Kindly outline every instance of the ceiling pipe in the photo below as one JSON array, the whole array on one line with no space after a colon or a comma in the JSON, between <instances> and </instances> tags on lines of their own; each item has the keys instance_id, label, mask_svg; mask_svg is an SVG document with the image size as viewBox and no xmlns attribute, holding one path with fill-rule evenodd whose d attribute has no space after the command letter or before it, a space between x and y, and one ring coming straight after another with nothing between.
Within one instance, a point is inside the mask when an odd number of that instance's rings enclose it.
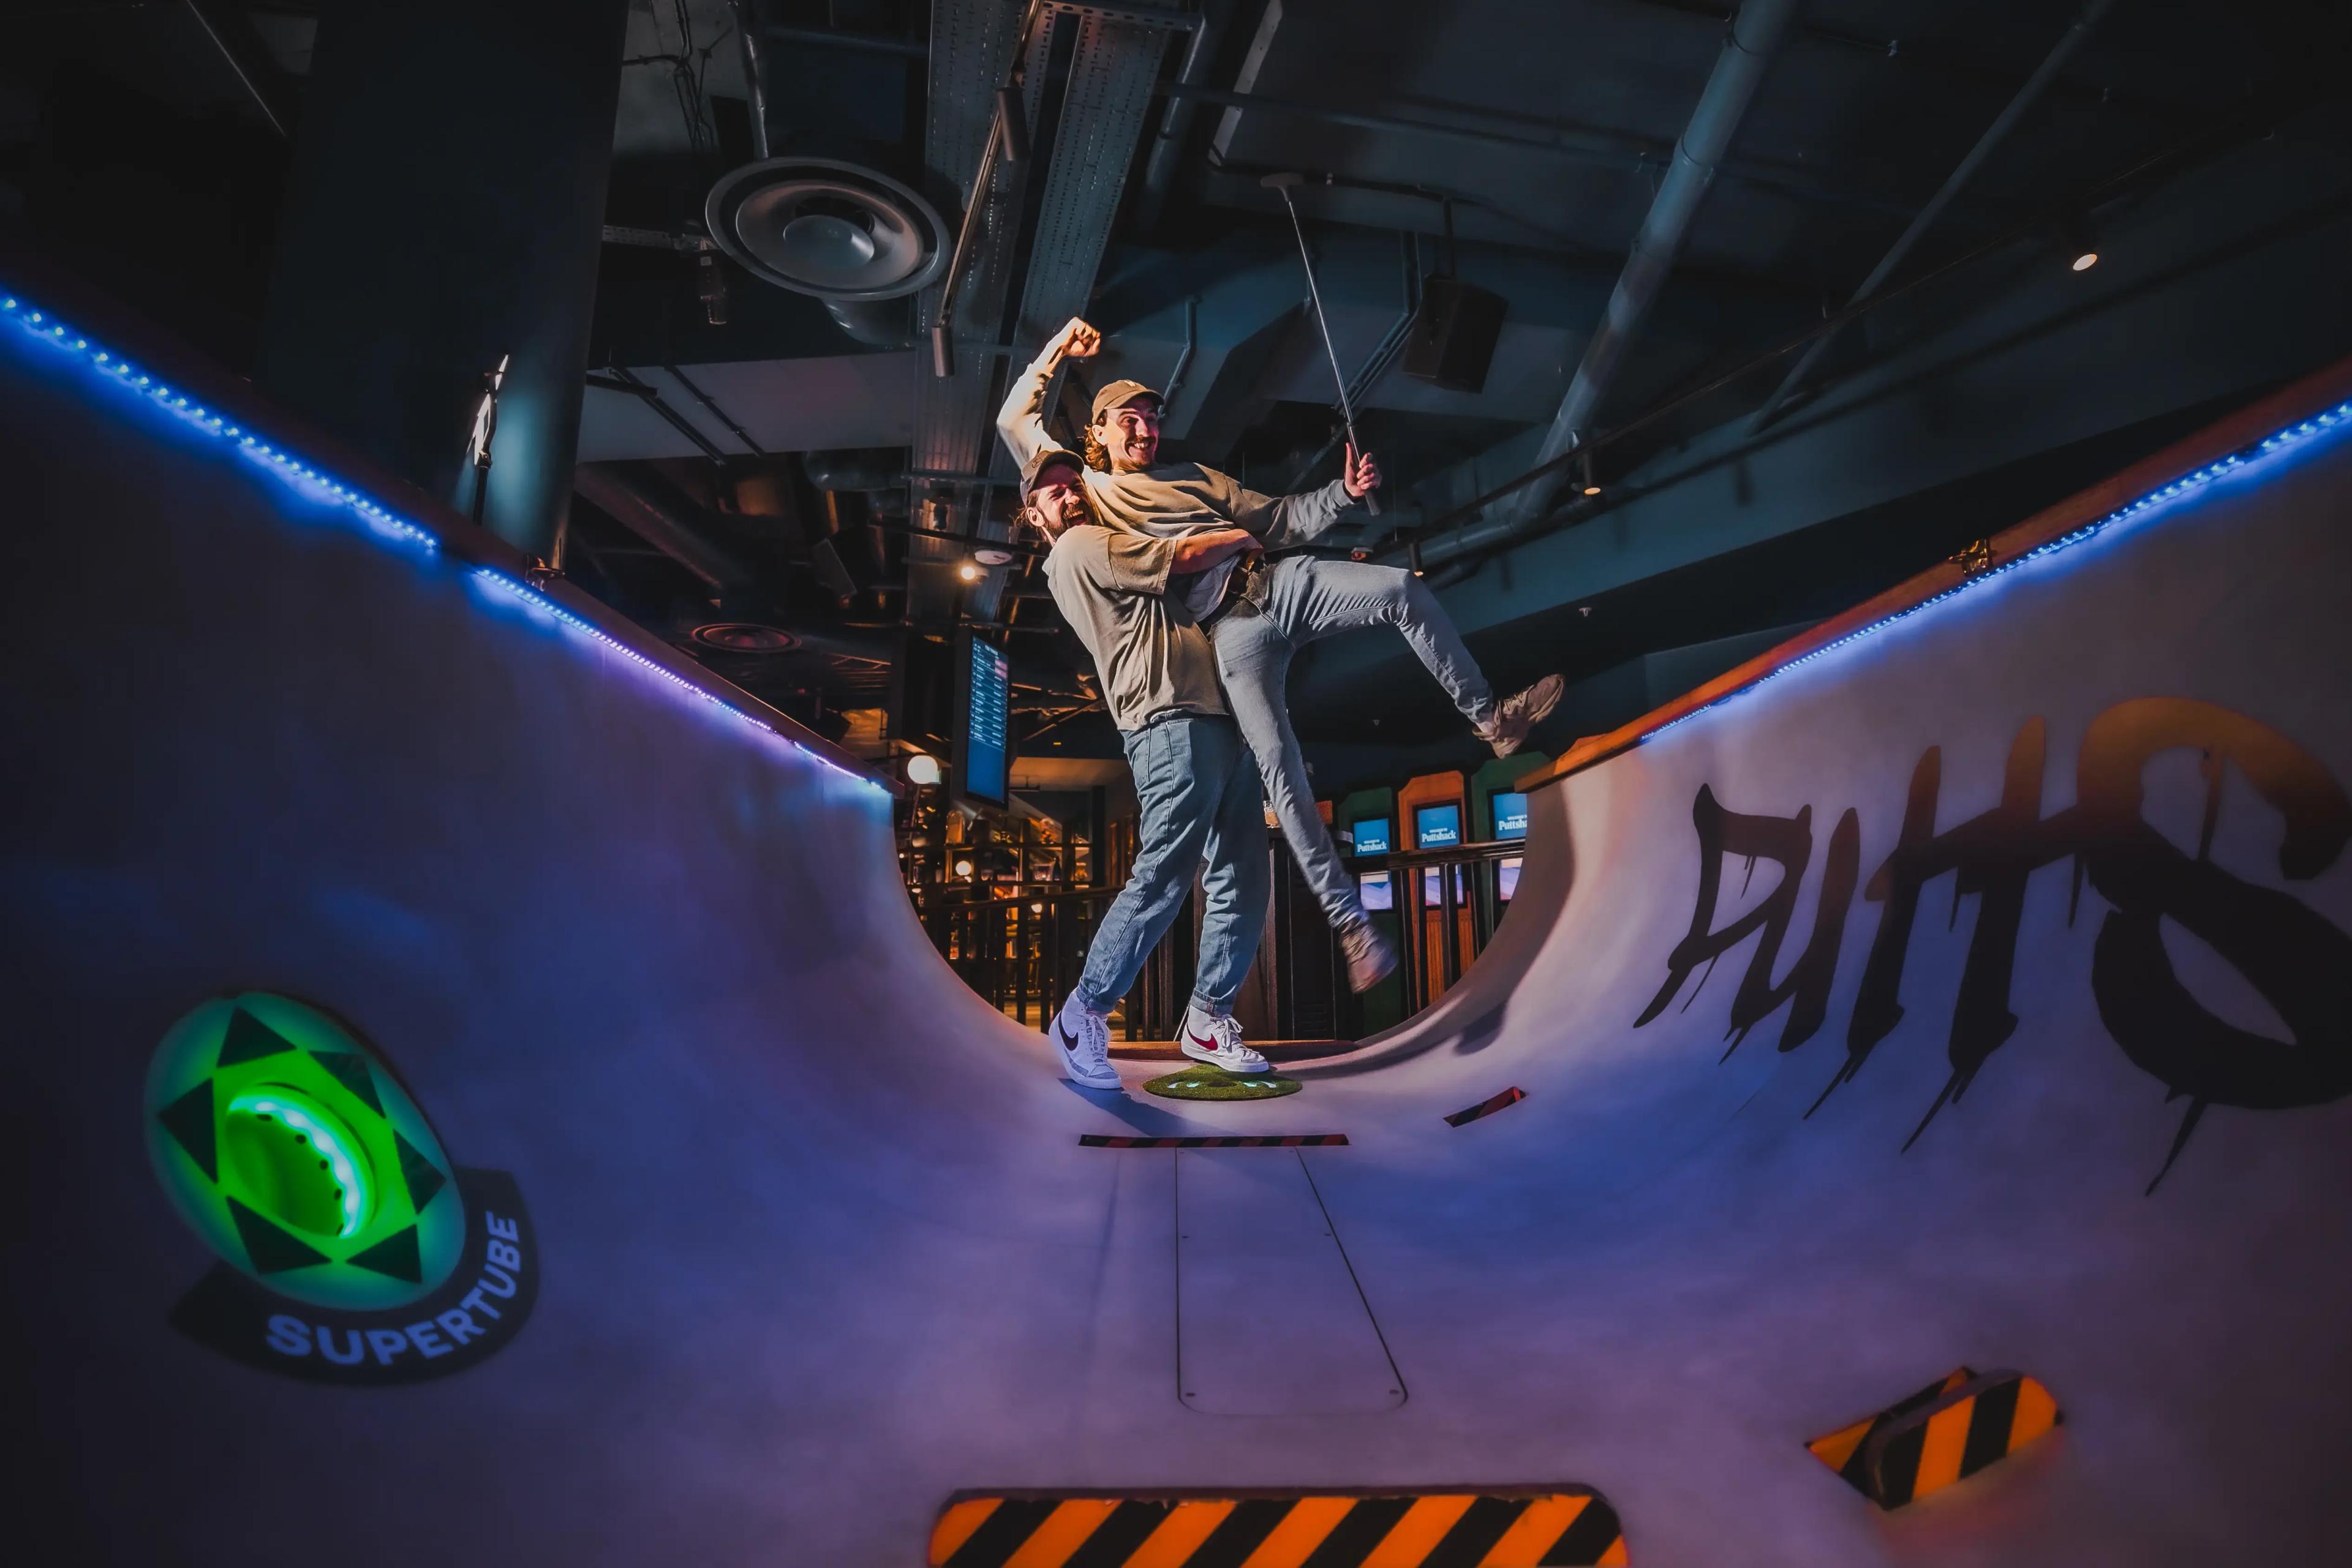
<instances>
[{"instance_id":1,"label":"ceiling pipe","mask_svg":"<svg viewBox=\"0 0 2352 1568\"><path fill-rule=\"evenodd\" d=\"M761 30L752 15L750 0L727 0L740 48L742 68L746 82L753 162L765 162L771 155L765 98L758 38Z\"/></svg>"},{"instance_id":2,"label":"ceiling pipe","mask_svg":"<svg viewBox=\"0 0 2352 1568\"><path fill-rule=\"evenodd\" d=\"M859 52L878 53L927 61L930 51L929 42L831 28L765 24L759 30L778 41Z\"/></svg>"},{"instance_id":3,"label":"ceiling pipe","mask_svg":"<svg viewBox=\"0 0 2352 1568\"><path fill-rule=\"evenodd\" d=\"M1535 460L1538 466L1577 447L1585 426L1612 384L1689 236L1708 190L1799 7L1799 0L1746 0L1727 31L1718 60L1689 121L1614 289ZM1524 490L1518 502L1491 524L1513 531L1541 516L1562 479L1552 474Z\"/></svg>"},{"instance_id":4,"label":"ceiling pipe","mask_svg":"<svg viewBox=\"0 0 2352 1568\"><path fill-rule=\"evenodd\" d=\"M1829 332L2021 244L2045 241L2053 216L2042 211L1726 368L1696 381L1623 423L1596 435L1584 450L1592 452L1655 428L1671 416L1748 378ZM2336 89L2331 79L2315 79L2289 89L2242 101L2235 111L2140 158L2077 193L2074 207L2085 212L2149 194L2239 148L2273 136ZM1491 508L1547 477L1563 477L1583 455L1573 448L1441 513L1423 525L1422 559L1432 563L1485 555L1516 542L1528 531L1474 521ZM1547 521L1563 525L1590 518L1595 506L1568 507ZM1391 546L1379 554L1391 563L1404 557L1404 549Z\"/></svg>"},{"instance_id":5,"label":"ceiling pipe","mask_svg":"<svg viewBox=\"0 0 2352 1568\"><path fill-rule=\"evenodd\" d=\"M1848 305L1859 303L1876 291L1910 253L1916 244L2059 75L2062 68L2112 5L2115 0L2089 0L2047 56L1854 292ZM1821 359L1837 334L1833 330L1816 339L1754 416L1752 429L1764 430Z\"/></svg>"},{"instance_id":6,"label":"ceiling pipe","mask_svg":"<svg viewBox=\"0 0 2352 1568\"><path fill-rule=\"evenodd\" d=\"M1172 93L1147 161L1134 211L1137 230L1147 234L1156 228L1198 110L1199 99ZM1181 89L1202 87L1214 66L1225 23L1233 8L1232 0L1206 8L1189 42L1174 84Z\"/></svg>"},{"instance_id":7,"label":"ceiling pipe","mask_svg":"<svg viewBox=\"0 0 2352 1568\"><path fill-rule=\"evenodd\" d=\"M730 553L705 539L678 501L610 464L581 464L575 470L574 488L578 494L649 544L679 563L719 595L751 587L753 574Z\"/></svg>"},{"instance_id":8,"label":"ceiling pipe","mask_svg":"<svg viewBox=\"0 0 2352 1568\"><path fill-rule=\"evenodd\" d=\"M1468 146L1541 153L1601 167L1652 174L1675 167L1677 151L1642 136L1612 132L1566 130L1542 133L1458 124L1315 104L1249 91L1228 90L1178 80L1153 89L1173 101L1193 101L1241 110L1258 110L1356 129L1460 142ZM1715 167L1719 175L1795 202L1837 206L1907 217L1916 210L1906 205L1863 194L1838 190L1770 166L1726 158Z\"/></svg>"},{"instance_id":9,"label":"ceiling pipe","mask_svg":"<svg viewBox=\"0 0 2352 1568\"><path fill-rule=\"evenodd\" d=\"M243 7L227 5L222 0L185 0L186 9L194 17L260 112L281 139L291 139L295 112L295 96Z\"/></svg>"}]
</instances>

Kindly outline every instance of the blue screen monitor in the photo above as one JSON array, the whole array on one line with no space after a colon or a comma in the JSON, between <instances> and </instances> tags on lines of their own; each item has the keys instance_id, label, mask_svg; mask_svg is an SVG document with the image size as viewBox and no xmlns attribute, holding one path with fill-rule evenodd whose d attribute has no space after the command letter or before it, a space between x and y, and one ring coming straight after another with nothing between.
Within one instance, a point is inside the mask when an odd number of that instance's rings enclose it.
<instances>
[{"instance_id":1,"label":"blue screen monitor","mask_svg":"<svg viewBox=\"0 0 2352 1568\"><path fill-rule=\"evenodd\" d=\"M964 798L1002 807L1007 804L1010 755L1008 741L1009 695L1009 663L1003 648L974 636L968 640L969 651L959 709L961 721L957 737L957 790Z\"/></svg>"},{"instance_id":2,"label":"blue screen monitor","mask_svg":"<svg viewBox=\"0 0 2352 1568\"><path fill-rule=\"evenodd\" d=\"M1458 803L1418 807L1415 813L1415 843L1417 847L1427 848L1454 846L1461 842L1461 809Z\"/></svg>"},{"instance_id":3,"label":"blue screen monitor","mask_svg":"<svg viewBox=\"0 0 2352 1568\"><path fill-rule=\"evenodd\" d=\"M1394 905L1391 879L1388 872L1363 875L1360 879L1360 888L1364 906L1367 910L1391 910Z\"/></svg>"},{"instance_id":4,"label":"blue screen monitor","mask_svg":"<svg viewBox=\"0 0 2352 1568\"><path fill-rule=\"evenodd\" d=\"M1500 901L1508 902L1514 896L1519 879L1522 863L1517 858L1502 861L1498 868L1498 897Z\"/></svg>"},{"instance_id":5,"label":"blue screen monitor","mask_svg":"<svg viewBox=\"0 0 2352 1568\"><path fill-rule=\"evenodd\" d=\"M1490 796L1490 805L1494 826L1494 837L1498 840L1525 838L1527 831L1527 798L1524 793L1496 793Z\"/></svg>"},{"instance_id":6,"label":"blue screen monitor","mask_svg":"<svg viewBox=\"0 0 2352 1568\"><path fill-rule=\"evenodd\" d=\"M1354 853L1358 855L1386 854L1391 849L1389 821L1385 818L1360 820L1354 823L1352 828Z\"/></svg>"}]
</instances>

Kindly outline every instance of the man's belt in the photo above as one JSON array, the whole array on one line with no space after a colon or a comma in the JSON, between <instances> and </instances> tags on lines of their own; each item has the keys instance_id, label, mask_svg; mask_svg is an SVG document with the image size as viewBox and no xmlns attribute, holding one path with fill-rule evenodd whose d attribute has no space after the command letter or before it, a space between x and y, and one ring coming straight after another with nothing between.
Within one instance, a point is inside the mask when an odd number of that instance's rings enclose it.
<instances>
[{"instance_id":1,"label":"man's belt","mask_svg":"<svg viewBox=\"0 0 2352 1568\"><path fill-rule=\"evenodd\" d=\"M1199 619L1197 624L1205 632L1239 605L1259 599L1256 588L1265 570L1262 556L1254 551L1238 558L1226 578L1219 602Z\"/></svg>"}]
</instances>

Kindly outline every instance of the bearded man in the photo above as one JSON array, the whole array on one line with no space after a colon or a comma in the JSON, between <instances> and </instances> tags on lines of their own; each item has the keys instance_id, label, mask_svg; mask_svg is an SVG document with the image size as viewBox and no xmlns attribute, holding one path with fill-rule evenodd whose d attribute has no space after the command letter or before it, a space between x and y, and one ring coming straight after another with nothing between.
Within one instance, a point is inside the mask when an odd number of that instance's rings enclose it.
<instances>
[{"instance_id":1,"label":"bearded man","mask_svg":"<svg viewBox=\"0 0 2352 1568\"><path fill-rule=\"evenodd\" d=\"M1556 673L1499 702L1437 600L1415 574L1398 568L1294 553L1269 564L1237 542L1208 564L1179 567L1167 591L1208 634L1227 705L1258 767L1265 796L1342 947L1352 989L1364 992L1395 968L1395 952L1365 911L1356 879L1342 864L1319 811L1288 710L1286 679L1296 650L1331 633L1374 625L1394 626L1496 756L1511 755L1559 700L1565 684ZM1196 463L1159 461L1161 395L1136 381L1118 379L1096 394L1086 437L1087 465L1078 473L1092 522L1115 534L1177 542L1238 534L1264 549L1304 545L1329 530L1345 508L1381 482L1373 457L1349 447L1342 477L1314 491L1276 499L1250 490L1226 474ZM1082 320L1072 319L1013 383L997 419L999 437L1025 468L1044 451L1058 448L1042 420L1049 386L1064 360L1094 356L1101 335Z\"/></svg>"}]
</instances>

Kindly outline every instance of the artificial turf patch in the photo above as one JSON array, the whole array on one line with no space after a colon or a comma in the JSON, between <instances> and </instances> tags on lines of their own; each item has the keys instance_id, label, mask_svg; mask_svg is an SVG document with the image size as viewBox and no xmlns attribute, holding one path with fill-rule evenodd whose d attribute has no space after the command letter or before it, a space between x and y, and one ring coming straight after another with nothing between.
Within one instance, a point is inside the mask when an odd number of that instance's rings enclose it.
<instances>
[{"instance_id":1,"label":"artificial turf patch","mask_svg":"<svg viewBox=\"0 0 2352 1568\"><path fill-rule=\"evenodd\" d=\"M1254 1075L1235 1075L1207 1065L1199 1065L1146 1081L1144 1087L1148 1092L1167 1098L1217 1100L1239 1100L1278 1098L1297 1092L1303 1086L1299 1079L1282 1078L1270 1071Z\"/></svg>"}]
</instances>

